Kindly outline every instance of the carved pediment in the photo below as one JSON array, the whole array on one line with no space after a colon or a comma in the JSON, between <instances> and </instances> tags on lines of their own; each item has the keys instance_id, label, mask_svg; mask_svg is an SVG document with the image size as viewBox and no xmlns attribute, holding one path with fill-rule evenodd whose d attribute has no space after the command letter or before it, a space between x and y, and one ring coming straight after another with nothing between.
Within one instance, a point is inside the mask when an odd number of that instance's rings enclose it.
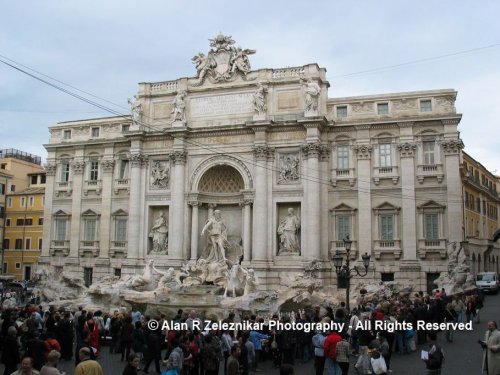
<instances>
[{"instance_id":1,"label":"carved pediment","mask_svg":"<svg viewBox=\"0 0 500 375\"><path fill-rule=\"evenodd\" d=\"M99 216L100 214L90 209L86 210L86 211L82 213L82 216Z\"/></svg>"},{"instance_id":2,"label":"carved pediment","mask_svg":"<svg viewBox=\"0 0 500 375\"><path fill-rule=\"evenodd\" d=\"M112 216L128 216L128 213L125 211L121 209L119 209L115 211L112 214Z\"/></svg>"},{"instance_id":3,"label":"carved pediment","mask_svg":"<svg viewBox=\"0 0 500 375\"><path fill-rule=\"evenodd\" d=\"M346 211L353 212L357 210L357 209L348 205L344 203L342 203L338 205L331 209L329 210L332 211L341 211L348 212Z\"/></svg>"},{"instance_id":4,"label":"carved pediment","mask_svg":"<svg viewBox=\"0 0 500 375\"><path fill-rule=\"evenodd\" d=\"M56 211L53 215L54 216L70 216L70 214L62 210L60 210Z\"/></svg>"}]
</instances>

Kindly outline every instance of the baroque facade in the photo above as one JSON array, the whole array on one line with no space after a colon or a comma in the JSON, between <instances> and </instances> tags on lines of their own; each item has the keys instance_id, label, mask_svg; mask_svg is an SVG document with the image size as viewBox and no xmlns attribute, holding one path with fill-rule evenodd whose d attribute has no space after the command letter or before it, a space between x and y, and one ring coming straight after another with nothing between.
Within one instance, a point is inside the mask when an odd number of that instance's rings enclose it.
<instances>
[{"instance_id":1,"label":"baroque facade","mask_svg":"<svg viewBox=\"0 0 500 375\"><path fill-rule=\"evenodd\" d=\"M463 241L460 157L463 146L457 127L461 117L455 110L456 91L439 90L338 98L329 98L325 69L313 64L292 68L251 70L249 57L255 50L236 48L231 37L220 35L211 41L211 51L193 57L197 76L164 82L140 83L137 95L130 101L133 115L58 123L50 128L51 138L46 147L48 153L44 240L40 264L90 279L112 274L133 274L152 258L159 267L180 267L183 262L209 256L214 232L201 234L207 223L217 214L224 224L222 244L228 258L254 268L262 288L279 285L283 275L302 272L311 260L320 260L323 283L335 285L337 281L329 260L336 251L345 252L343 240L348 235L352 241L351 258L359 261L365 252L373 255L368 280L393 279L425 289L429 280L446 269L446 258L450 243Z\"/></svg>"}]
</instances>

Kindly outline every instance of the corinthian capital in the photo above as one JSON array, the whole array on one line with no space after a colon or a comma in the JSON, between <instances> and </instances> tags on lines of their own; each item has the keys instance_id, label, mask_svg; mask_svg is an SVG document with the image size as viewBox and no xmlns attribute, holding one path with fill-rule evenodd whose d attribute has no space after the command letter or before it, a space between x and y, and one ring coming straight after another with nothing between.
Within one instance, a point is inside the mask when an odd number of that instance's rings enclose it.
<instances>
[{"instance_id":1,"label":"corinthian capital","mask_svg":"<svg viewBox=\"0 0 500 375\"><path fill-rule=\"evenodd\" d=\"M321 143L317 142L313 143L309 143L302 146L301 148L304 158L308 159L309 158L318 158L319 156L323 151L323 147L324 147Z\"/></svg>"},{"instance_id":2,"label":"corinthian capital","mask_svg":"<svg viewBox=\"0 0 500 375\"><path fill-rule=\"evenodd\" d=\"M81 174L84 172L85 166L85 162L83 161L75 161L71 163L71 166L73 170L74 174Z\"/></svg>"},{"instance_id":3,"label":"corinthian capital","mask_svg":"<svg viewBox=\"0 0 500 375\"><path fill-rule=\"evenodd\" d=\"M451 155L452 154L456 154L460 153L460 150L464 148L464 145L461 139L454 139L452 140L442 141L441 145L445 154Z\"/></svg>"},{"instance_id":4,"label":"corinthian capital","mask_svg":"<svg viewBox=\"0 0 500 375\"><path fill-rule=\"evenodd\" d=\"M355 145L354 147L353 145L353 149L359 159L370 159L373 147L370 145Z\"/></svg>"},{"instance_id":5,"label":"corinthian capital","mask_svg":"<svg viewBox=\"0 0 500 375\"><path fill-rule=\"evenodd\" d=\"M401 157L413 157L415 153L416 147L417 146L413 143L407 142L399 144L398 144L397 148L398 148Z\"/></svg>"},{"instance_id":6,"label":"corinthian capital","mask_svg":"<svg viewBox=\"0 0 500 375\"><path fill-rule=\"evenodd\" d=\"M171 160L173 160L174 164L185 164L186 162L187 156L187 152L184 150L177 150L170 153L170 155Z\"/></svg>"},{"instance_id":7,"label":"corinthian capital","mask_svg":"<svg viewBox=\"0 0 500 375\"><path fill-rule=\"evenodd\" d=\"M264 161L266 160L274 157L274 149L270 147L262 145L263 146L255 146L253 150L255 159Z\"/></svg>"},{"instance_id":8,"label":"corinthian capital","mask_svg":"<svg viewBox=\"0 0 500 375\"><path fill-rule=\"evenodd\" d=\"M113 160L104 160L101 162L101 166L104 172L112 172L115 164L115 161Z\"/></svg>"},{"instance_id":9,"label":"corinthian capital","mask_svg":"<svg viewBox=\"0 0 500 375\"><path fill-rule=\"evenodd\" d=\"M57 166L56 164L49 163L51 164L45 164L44 169L45 171L47 176L54 176L56 174Z\"/></svg>"},{"instance_id":10,"label":"corinthian capital","mask_svg":"<svg viewBox=\"0 0 500 375\"><path fill-rule=\"evenodd\" d=\"M141 167L141 165L145 165L147 163L148 157L145 155L141 153L134 153L129 156L130 165L133 167Z\"/></svg>"}]
</instances>

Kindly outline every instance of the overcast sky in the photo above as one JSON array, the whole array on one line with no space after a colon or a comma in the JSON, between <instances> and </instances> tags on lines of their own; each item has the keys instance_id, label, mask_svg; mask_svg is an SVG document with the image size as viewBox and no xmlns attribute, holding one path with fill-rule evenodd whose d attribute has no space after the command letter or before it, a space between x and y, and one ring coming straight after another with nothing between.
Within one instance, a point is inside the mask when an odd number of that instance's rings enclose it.
<instances>
[{"instance_id":1,"label":"overcast sky","mask_svg":"<svg viewBox=\"0 0 500 375\"><path fill-rule=\"evenodd\" d=\"M315 62L327 69L327 77L330 82L329 97L338 97L422 90L453 88L458 91L456 107L463 117L459 127L467 152L493 172L500 174L500 106L498 92L500 84L500 1L429 0L411 1L394 0L340 1L262 1L90 0L58 1L50 0L0 1L0 59L8 58L71 85L124 107L115 109L127 115L127 99L137 92L137 83L161 81L196 75L190 59L198 52L209 52L208 40L221 32L232 36L238 46L258 50L251 58L252 69L299 66ZM106 116L110 114L58 91L0 63L0 148L16 148L46 157L43 145L49 140L48 126L64 121ZM350 74L456 53L456 55L362 74Z\"/></svg>"}]
</instances>

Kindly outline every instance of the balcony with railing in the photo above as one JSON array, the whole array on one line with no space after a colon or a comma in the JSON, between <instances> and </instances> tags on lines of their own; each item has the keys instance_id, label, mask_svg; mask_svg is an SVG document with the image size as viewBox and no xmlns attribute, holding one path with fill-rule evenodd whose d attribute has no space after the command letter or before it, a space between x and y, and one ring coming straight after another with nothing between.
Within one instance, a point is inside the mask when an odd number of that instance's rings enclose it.
<instances>
[{"instance_id":1,"label":"balcony with railing","mask_svg":"<svg viewBox=\"0 0 500 375\"><path fill-rule=\"evenodd\" d=\"M333 240L335 241L330 241L330 247L329 252L330 258L337 253L337 251L342 255L346 255L346 253L345 244L343 240ZM357 241L353 240L351 245L350 256L351 260L356 260L358 256L358 250Z\"/></svg>"},{"instance_id":2,"label":"balcony with railing","mask_svg":"<svg viewBox=\"0 0 500 375\"><path fill-rule=\"evenodd\" d=\"M122 190L129 192L129 179L127 178L123 178L119 179L114 179L114 184L113 188L114 192L116 195L119 194L119 191Z\"/></svg>"},{"instance_id":3,"label":"balcony with railing","mask_svg":"<svg viewBox=\"0 0 500 375\"><path fill-rule=\"evenodd\" d=\"M90 191L95 191L96 195L100 195L102 191L102 181L100 180L86 180L84 184L84 187L83 192L86 197Z\"/></svg>"},{"instance_id":4,"label":"balcony with railing","mask_svg":"<svg viewBox=\"0 0 500 375\"><path fill-rule=\"evenodd\" d=\"M126 241L111 241L111 245L109 253L111 257L125 257L125 256L127 252L127 246L128 242Z\"/></svg>"},{"instance_id":5,"label":"balcony with railing","mask_svg":"<svg viewBox=\"0 0 500 375\"><path fill-rule=\"evenodd\" d=\"M355 173L355 169L353 168L347 168L343 169L339 168L337 169L333 169L332 172L332 176L331 180L332 186L336 187L339 180L340 181L348 181L351 187L355 185L356 180Z\"/></svg>"},{"instance_id":6,"label":"balcony with railing","mask_svg":"<svg viewBox=\"0 0 500 375\"><path fill-rule=\"evenodd\" d=\"M72 182L70 181L59 181L55 183L55 186L54 193L56 197L59 197L62 192L68 196L72 195Z\"/></svg>"},{"instance_id":7,"label":"balcony with railing","mask_svg":"<svg viewBox=\"0 0 500 375\"><path fill-rule=\"evenodd\" d=\"M84 254L90 254L94 257L97 257L99 254L99 249L100 251L99 245L99 241L89 240L81 240L80 243L79 252L79 256L82 257L86 255Z\"/></svg>"},{"instance_id":8,"label":"balcony with railing","mask_svg":"<svg viewBox=\"0 0 500 375\"><path fill-rule=\"evenodd\" d=\"M60 254L64 256L65 256L69 255L70 247L70 241L68 240L53 240L51 241L50 254L52 256L56 256Z\"/></svg>"},{"instance_id":9,"label":"balcony with railing","mask_svg":"<svg viewBox=\"0 0 500 375\"><path fill-rule=\"evenodd\" d=\"M380 259L383 254L392 254L396 260L400 258L402 253L401 246L401 240L374 240L374 254L376 259Z\"/></svg>"},{"instance_id":10,"label":"balcony with railing","mask_svg":"<svg viewBox=\"0 0 500 375\"><path fill-rule=\"evenodd\" d=\"M439 183L443 181L444 177L443 165L441 164L422 164L417 166L417 178L419 182L419 183L423 183L425 178L429 178L433 177L437 178L437 179Z\"/></svg>"},{"instance_id":11,"label":"balcony with railing","mask_svg":"<svg viewBox=\"0 0 500 375\"><path fill-rule=\"evenodd\" d=\"M376 186L377 185L381 182L379 180L388 179L392 180L393 184L397 184L399 180L399 176L398 167L396 166L388 166L384 167L374 167L373 176L373 180Z\"/></svg>"},{"instance_id":12,"label":"balcony with railing","mask_svg":"<svg viewBox=\"0 0 500 375\"><path fill-rule=\"evenodd\" d=\"M419 239L418 244L418 251L420 259L426 259L427 254L434 253L438 253L442 259L446 259L446 239Z\"/></svg>"}]
</instances>

